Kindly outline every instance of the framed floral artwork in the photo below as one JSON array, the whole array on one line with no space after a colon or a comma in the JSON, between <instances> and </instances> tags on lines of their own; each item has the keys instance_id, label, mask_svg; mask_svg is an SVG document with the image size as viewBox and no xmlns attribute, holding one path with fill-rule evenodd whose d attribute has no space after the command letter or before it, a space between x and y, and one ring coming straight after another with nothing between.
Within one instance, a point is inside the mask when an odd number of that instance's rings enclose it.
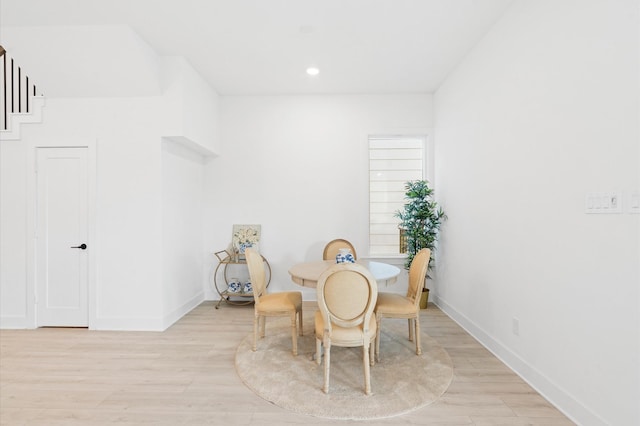
<instances>
[{"instance_id":1,"label":"framed floral artwork","mask_svg":"<svg viewBox=\"0 0 640 426\"><path fill-rule=\"evenodd\" d=\"M250 225L244 224L233 225L232 242L232 246L235 252L243 255L246 249L251 247L258 248L261 234L261 225L251 224Z\"/></svg>"}]
</instances>

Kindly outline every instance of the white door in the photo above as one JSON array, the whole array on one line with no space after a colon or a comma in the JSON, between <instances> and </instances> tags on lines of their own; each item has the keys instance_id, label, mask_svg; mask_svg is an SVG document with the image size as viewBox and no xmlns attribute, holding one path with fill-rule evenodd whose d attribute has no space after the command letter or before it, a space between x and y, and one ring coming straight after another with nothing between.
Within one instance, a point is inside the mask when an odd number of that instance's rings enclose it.
<instances>
[{"instance_id":1,"label":"white door","mask_svg":"<svg viewBox=\"0 0 640 426\"><path fill-rule=\"evenodd\" d=\"M92 249L88 246L88 185L87 148L37 148L36 261L36 289L37 317L36 321L38 326L57 326L88 327L88 258L87 251Z\"/></svg>"}]
</instances>

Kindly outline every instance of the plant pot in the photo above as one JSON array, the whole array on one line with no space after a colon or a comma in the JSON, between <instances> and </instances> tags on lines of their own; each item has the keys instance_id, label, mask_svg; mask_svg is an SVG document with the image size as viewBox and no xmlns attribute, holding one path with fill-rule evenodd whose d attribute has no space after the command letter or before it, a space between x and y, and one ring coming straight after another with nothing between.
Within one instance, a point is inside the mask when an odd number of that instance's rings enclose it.
<instances>
[{"instance_id":1,"label":"plant pot","mask_svg":"<svg viewBox=\"0 0 640 426\"><path fill-rule=\"evenodd\" d=\"M420 300L420 308L422 309L426 309L428 305L428 303L429 289L425 288L423 288Z\"/></svg>"}]
</instances>

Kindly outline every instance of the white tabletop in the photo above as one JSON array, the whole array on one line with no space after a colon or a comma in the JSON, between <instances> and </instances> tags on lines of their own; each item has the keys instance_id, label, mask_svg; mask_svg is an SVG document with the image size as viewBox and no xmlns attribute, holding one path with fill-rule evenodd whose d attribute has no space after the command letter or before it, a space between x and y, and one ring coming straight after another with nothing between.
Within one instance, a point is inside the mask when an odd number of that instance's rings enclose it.
<instances>
[{"instance_id":1,"label":"white tabletop","mask_svg":"<svg viewBox=\"0 0 640 426\"><path fill-rule=\"evenodd\" d=\"M334 260L323 260L296 264L289 269L289 274L291 275L292 281L299 285L306 287L316 287L318 279L323 272L330 266L336 263ZM369 270L376 279L378 285L388 285L396 282L397 278L400 273L400 269L396 266L380 262L377 262L364 259L360 259L355 261Z\"/></svg>"}]
</instances>

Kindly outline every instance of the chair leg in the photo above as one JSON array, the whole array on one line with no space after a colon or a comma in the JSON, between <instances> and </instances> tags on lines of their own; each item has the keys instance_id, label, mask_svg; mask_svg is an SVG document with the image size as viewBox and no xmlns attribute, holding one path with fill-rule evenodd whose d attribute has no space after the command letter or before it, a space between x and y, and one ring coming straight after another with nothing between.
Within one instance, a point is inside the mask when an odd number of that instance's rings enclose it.
<instances>
[{"instance_id":1,"label":"chair leg","mask_svg":"<svg viewBox=\"0 0 640 426\"><path fill-rule=\"evenodd\" d=\"M253 343L252 350L255 351L257 350L257 339L259 328L259 324L260 318L257 314L254 317L254 330Z\"/></svg>"},{"instance_id":2,"label":"chair leg","mask_svg":"<svg viewBox=\"0 0 640 426\"><path fill-rule=\"evenodd\" d=\"M302 336L303 336L303 313L302 309L298 312L299 328L299 335Z\"/></svg>"},{"instance_id":3,"label":"chair leg","mask_svg":"<svg viewBox=\"0 0 640 426\"><path fill-rule=\"evenodd\" d=\"M298 353L297 348L297 336L298 332L297 327L297 316L295 310L291 315L291 328L292 340L293 356L297 356Z\"/></svg>"},{"instance_id":4,"label":"chair leg","mask_svg":"<svg viewBox=\"0 0 640 426\"><path fill-rule=\"evenodd\" d=\"M370 359L369 361L370 355L370 344L363 344L363 361L365 385L365 395L371 395L370 372Z\"/></svg>"},{"instance_id":5,"label":"chair leg","mask_svg":"<svg viewBox=\"0 0 640 426\"><path fill-rule=\"evenodd\" d=\"M329 338L325 334L324 343L324 382L323 389L324 393L328 393L329 391L330 364L330 355L331 343Z\"/></svg>"},{"instance_id":6,"label":"chair leg","mask_svg":"<svg viewBox=\"0 0 640 426\"><path fill-rule=\"evenodd\" d=\"M408 319L408 325L409 337L409 341L413 341L414 339L414 326L413 319L409 318L411 319Z\"/></svg>"},{"instance_id":7,"label":"chair leg","mask_svg":"<svg viewBox=\"0 0 640 426\"><path fill-rule=\"evenodd\" d=\"M320 365L321 364L322 352L322 340L317 337L316 338L316 354L315 358L317 365Z\"/></svg>"},{"instance_id":8,"label":"chair leg","mask_svg":"<svg viewBox=\"0 0 640 426\"><path fill-rule=\"evenodd\" d=\"M263 338L264 338L265 334L265 328L266 318L265 316L261 316L260 321L260 337Z\"/></svg>"},{"instance_id":9,"label":"chair leg","mask_svg":"<svg viewBox=\"0 0 640 426\"><path fill-rule=\"evenodd\" d=\"M378 315L376 319L377 323L377 327L376 334L374 355L377 360L377 362L380 362L380 342L381 326L381 322L382 318Z\"/></svg>"},{"instance_id":10,"label":"chair leg","mask_svg":"<svg viewBox=\"0 0 640 426\"><path fill-rule=\"evenodd\" d=\"M370 365L373 366L375 365L375 360L376 344L377 338L374 338L371 343L370 346L370 352L369 350L370 358Z\"/></svg>"},{"instance_id":11,"label":"chair leg","mask_svg":"<svg viewBox=\"0 0 640 426\"><path fill-rule=\"evenodd\" d=\"M415 332L416 338L415 336L416 344L416 355L420 355L422 354L420 338L420 330L419 313L414 320L415 328Z\"/></svg>"}]
</instances>

